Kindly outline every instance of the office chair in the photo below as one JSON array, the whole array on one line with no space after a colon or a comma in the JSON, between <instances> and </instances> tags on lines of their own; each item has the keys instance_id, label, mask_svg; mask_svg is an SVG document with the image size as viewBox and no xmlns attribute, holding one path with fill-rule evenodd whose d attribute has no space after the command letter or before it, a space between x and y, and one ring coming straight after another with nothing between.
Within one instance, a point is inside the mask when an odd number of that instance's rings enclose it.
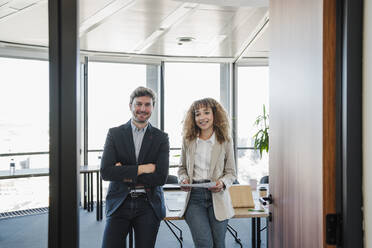
<instances>
[{"instance_id":1,"label":"office chair","mask_svg":"<svg viewBox=\"0 0 372 248\"><path fill-rule=\"evenodd\" d=\"M263 176L260 180L260 182L258 183L263 184L269 184L269 176Z\"/></svg>"},{"instance_id":2,"label":"office chair","mask_svg":"<svg viewBox=\"0 0 372 248\"><path fill-rule=\"evenodd\" d=\"M177 184L178 182L178 177L174 175L168 175L166 182L166 184Z\"/></svg>"}]
</instances>

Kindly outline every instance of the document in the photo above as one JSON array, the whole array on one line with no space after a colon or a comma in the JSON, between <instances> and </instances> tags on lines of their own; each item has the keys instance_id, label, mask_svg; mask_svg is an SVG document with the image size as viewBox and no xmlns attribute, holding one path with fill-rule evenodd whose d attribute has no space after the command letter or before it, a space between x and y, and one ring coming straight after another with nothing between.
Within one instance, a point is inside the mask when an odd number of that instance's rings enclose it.
<instances>
[{"instance_id":1,"label":"document","mask_svg":"<svg viewBox=\"0 0 372 248\"><path fill-rule=\"evenodd\" d=\"M216 186L216 182L208 182L206 183L189 184L179 184L179 186L183 187L187 187L202 188L209 188L215 186Z\"/></svg>"},{"instance_id":2,"label":"document","mask_svg":"<svg viewBox=\"0 0 372 248\"><path fill-rule=\"evenodd\" d=\"M165 202L167 207L169 211L181 211L185 206L185 202L187 194L187 192L179 191L165 191L164 196L165 194Z\"/></svg>"}]
</instances>

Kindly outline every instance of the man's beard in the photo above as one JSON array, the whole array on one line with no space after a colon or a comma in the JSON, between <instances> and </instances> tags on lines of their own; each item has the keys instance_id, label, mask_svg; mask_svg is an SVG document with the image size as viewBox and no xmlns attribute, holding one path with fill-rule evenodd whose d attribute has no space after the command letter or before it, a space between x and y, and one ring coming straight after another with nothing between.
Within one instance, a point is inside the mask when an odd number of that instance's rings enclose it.
<instances>
[{"instance_id":1,"label":"man's beard","mask_svg":"<svg viewBox=\"0 0 372 248\"><path fill-rule=\"evenodd\" d=\"M146 112L141 112L139 113L135 113L134 117L134 121L141 124L148 122L148 121L151 116L152 115L150 115ZM141 120L136 116L142 115L140 114L144 114L143 113L147 115L148 116L145 120Z\"/></svg>"}]
</instances>

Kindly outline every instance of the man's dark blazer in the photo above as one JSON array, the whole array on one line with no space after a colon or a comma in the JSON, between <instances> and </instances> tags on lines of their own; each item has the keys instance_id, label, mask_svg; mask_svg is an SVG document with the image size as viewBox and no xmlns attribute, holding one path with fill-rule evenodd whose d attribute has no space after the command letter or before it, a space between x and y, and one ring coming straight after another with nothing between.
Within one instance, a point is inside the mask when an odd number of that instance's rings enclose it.
<instances>
[{"instance_id":1,"label":"man's dark blazer","mask_svg":"<svg viewBox=\"0 0 372 248\"><path fill-rule=\"evenodd\" d=\"M103 180L111 181L106 198L106 215L110 217L123 202L127 196L131 187L137 184L144 185L149 201L157 216L160 220L164 218L166 212L164 202L164 194L161 186L165 184L169 170L169 140L167 134L149 124L143 139L138 158L138 163L136 163L135 151L132 132L131 121L125 124L114 128L109 129L104 148L100 170ZM156 167L155 172L144 174L137 176L138 168L139 164L155 163ZM119 161L123 166L115 166Z\"/></svg>"}]
</instances>

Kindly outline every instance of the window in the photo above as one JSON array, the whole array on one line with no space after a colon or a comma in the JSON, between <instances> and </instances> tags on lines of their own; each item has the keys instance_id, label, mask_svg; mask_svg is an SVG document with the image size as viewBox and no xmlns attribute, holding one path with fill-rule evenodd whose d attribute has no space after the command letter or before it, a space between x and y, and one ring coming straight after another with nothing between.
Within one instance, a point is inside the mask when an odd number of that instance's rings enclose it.
<instances>
[{"instance_id":1,"label":"window","mask_svg":"<svg viewBox=\"0 0 372 248\"><path fill-rule=\"evenodd\" d=\"M130 93L139 86L146 86L146 65L113 63L90 62L88 69L88 150L102 150L103 148L107 133L109 128L121 125L127 122L132 117L129 107ZM88 164L95 165L100 163L99 158L101 155L101 151L89 152Z\"/></svg>"},{"instance_id":2,"label":"window","mask_svg":"<svg viewBox=\"0 0 372 248\"><path fill-rule=\"evenodd\" d=\"M49 168L49 71L48 62L44 61L19 59L0 58L0 131L0 170L9 170L10 161L13 160L15 164L15 170L31 168ZM0 212L4 212L48 206L49 194L47 177L35 178L9 179L0 181L0 200L3 204L0 205ZM30 153L36 153L36 155L28 154ZM46 190L40 190L41 187ZM18 155L21 153L25 155Z\"/></svg>"},{"instance_id":3,"label":"window","mask_svg":"<svg viewBox=\"0 0 372 248\"><path fill-rule=\"evenodd\" d=\"M202 63L166 63L164 80L165 84L164 95L165 106L164 119L165 120L164 127L165 131L169 134L170 145L171 149L170 156L170 163L171 167L170 174L177 174L177 169L172 168L172 165L179 164L180 149L182 145L182 122L187 111L193 101L207 97L211 97L217 100L220 100L220 64Z\"/></svg>"},{"instance_id":4,"label":"window","mask_svg":"<svg viewBox=\"0 0 372 248\"><path fill-rule=\"evenodd\" d=\"M248 183L250 178L259 180L263 175L268 175L268 156L264 152L261 160L259 153L253 149L253 135L258 131L254 124L257 116L262 114L264 103L267 111L269 111L268 98L268 66L252 66L248 67L238 67L238 96L237 106L238 110L237 115L237 146L238 150L237 154L238 172L239 177L238 179L240 183Z\"/></svg>"},{"instance_id":5,"label":"window","mask_svg":"<svg viewBox=\"0 0 372 248\"><path fill-rule=\"evenodd\" d=\"M220 95L220 64L189 63L165 63L165 91L165 111L164 115L165 119L165 131L169 134L171 147L176 147L180 148L182 143L182 138L181 134L182 130L182 122L185 115L192 102L202 98L211 97L219 101Z\"/></svg>"}]
</instances>

